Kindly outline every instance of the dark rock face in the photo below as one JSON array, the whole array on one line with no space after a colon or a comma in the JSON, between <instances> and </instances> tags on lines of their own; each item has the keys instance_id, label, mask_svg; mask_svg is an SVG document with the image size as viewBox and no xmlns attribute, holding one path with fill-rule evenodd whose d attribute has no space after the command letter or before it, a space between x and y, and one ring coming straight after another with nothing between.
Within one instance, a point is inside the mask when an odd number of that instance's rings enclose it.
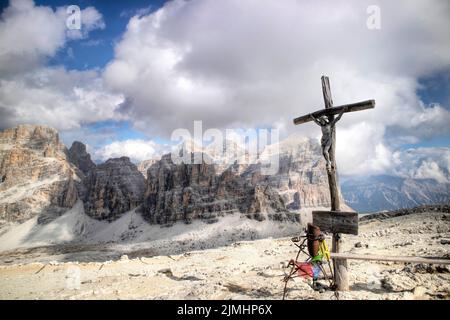
<instances>
[{"instance_id":1,"label":"dark rock face","mask_svg":"<svg viewBox=\"0 0 450 320\"><path fill-rule=\"evenodd\" d=\"M86 213L96 219L114 220L126 212L141 205L143 216L152 223L168 224L179 220L187 222L199 218L211 223L227 213L239 212L250 218L260 220L269 219L282 220L289 216L290 221L296 217L288 212L310 207L328 206L330 202L324 163L317 142L302 138L288 139L280 143L278 171L271 175L264 175L262 163L242 164L233 156L224 162L202 162L198 164L174 164L169 154L160 159L143 162L139 169L126 157L111 159L96 167L82 142L74 142L69 151L61 142L55 130L44 126L20 126L0 133L0 219L22 221L39 214L43 221L49 221L57 214L62 213L79 199L83 200ZM188 153L194 158L199 154L219 161L222 156L209 150L193 148ZM147 167L147 181L141 173Z\"/></svg>"},{"instance_id":2,"label":"dark rock face","mask_svg":"<svg viewBox=\"0 0 450 320\"><path fill-rule=\"evenodd\" d=\"M173 164L170 154L163 156L161 160L150 167L147 173L147 189L145 193L142 213L150 222L155 223L165 224L180 220L187 222L198 218L210 221L216 220L218 215L236 212L246 213L252 218L254 213L257 219L265 219L258 213L277 213L286 211L285 205L281 197L271 186L260 184L260 180L254 177L259 173L251 173L255 168L249 168L241 173L239 165L233 165L221 173L217 173L214 165L203 162L199 164Z\"/></svg>"},{"instance_id":3,"label":"dark rock face","mask_svg":"<svg viewBox=\"0 0 450 320\"><path fill-rule=\"evenodd\" d=\"M163 156L161 160L151 165L147 172L147 185L142 210L146 219L153 223L170 224L175 221L182 220L188 222L197 218L213 221L219 216L235 212L240 212L250 218L261 220L267 219L282 220L287 219L292 220L299 216L289 212L306 208L317 207L326 207L330 206L330 200L325 165L318 143L310 139L294 136L279 143L278 149L272 150L278 155L279 162L278 171L270 175L264 175L262 162L240 164L236 161L226 165L209 162L198 164L173 164L170 154ZM215 159L214 155L206 150L202 157L211 157ZM194 150L190 152L192 159L201 152Z\"/></svg>"},{"instance_id":4,"label":"dark rock face","mask_svg":"<svg viewBox=\"0 0 450 320\"><path fill-rule=\"evenodd\" d=\"M196 165L177 165L172 162L170 155L164 155L161 160L150 166L147 172L147 189L144 196L143 211L144 216L151 222L156 223L167 223L183 219L188 220L198 217L201 213L205 213L205 216L213 211L207 206L213 201L215 194L214 190L217 183L214 166L203 163Z\"/></svg>"},{"instance_id":5,"label":"dark rock face","mask_svg":"<svg viewBox=\"0 0 450 320\"><path fill-rule=\"evenodd\" d=\"M84 181L85 190L84 199L84 205L86 213L94 218L112 220L118 218L121 214L139 206L142 202L143 195L145 190L145 179L128 157L120 157L122 158L109 159L104 163L99 165L87 175Z\"/></svg>"},{"instance_id":6,"label":"dark rock face","mask_svg":"<svg viewBox=\"0 0 450 320\"><path fill-rule=\"evenodd\" d=\"M91 155L86 151L86 146L82 143L78 141L73 141L72 145L68 151L69 160L86 175L97 166L95 164L91 159Z\"/></svg>"}]
</instances>

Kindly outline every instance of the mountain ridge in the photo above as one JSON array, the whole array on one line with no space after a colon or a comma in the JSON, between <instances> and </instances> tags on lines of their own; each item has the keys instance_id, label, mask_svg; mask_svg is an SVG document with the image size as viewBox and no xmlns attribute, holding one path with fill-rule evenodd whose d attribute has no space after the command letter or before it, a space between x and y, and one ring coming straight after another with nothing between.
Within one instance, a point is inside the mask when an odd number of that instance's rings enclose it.
<instances>
[{"instance_id":1,"label":"mountain ridge","mask_svg":"<svg viewBox=\"0 0 450 320\"><path fill-rule=\"evenodd\" d=\"M76 140L68 150L62 143L56 130L47 126L31 125L21 125L0 132L0 218L6 221L23 221L40 214L39 222L44 223L50 221L72 207L78 199L82 200L86 214L97 219L115 220L128 211L138 208L144 218L153 223L169 224L180 220L190 223L194 218L212 222L229 213L239 213L256 220L275 219L292 219L291 212L329 207L329 192L325 166L318 141L297 135L293 135L264 149L255 163L239 162L246 159L219 153L210 146L203 148L194 145L192 157L200 153L214 162L194 164L174 164L170 154L135 165L126 157L110 159L104 163L96 165L92 160L83 143ZM371 212L426 204L450 202L450 186L433 181L386 176L363 179L348 179L342 183L342 195L349 206L344 205L344 211L353 207L359 212ZM274 152L279 156L278 171L272 175L263 174L263 158Z\"/></svg>"},{"instance_id":2,"label":"mountain ridge","mask_svg":"<svg viewBox=\"0 0 450 320\"><path fill-rule=\"evenodd\" d=\"M356 210L360 212L374 212L386 210L395 210L405 208L412 208L420 205L433 204L450 203L450 183L439 183L432 179L416 179L399 177L387 175L379 175L365 178L353 179L348 179L341 184L342 193L348 204Z\"/></svg>"}]
</instances>

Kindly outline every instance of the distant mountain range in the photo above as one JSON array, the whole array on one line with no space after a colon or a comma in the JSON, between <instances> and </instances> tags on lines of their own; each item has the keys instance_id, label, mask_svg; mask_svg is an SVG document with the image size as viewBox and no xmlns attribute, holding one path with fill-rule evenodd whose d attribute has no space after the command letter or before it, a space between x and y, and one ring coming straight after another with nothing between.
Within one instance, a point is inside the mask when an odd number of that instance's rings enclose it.
<instances>
[{"instance_id":1,"label":"distant mountain range","mask_svg":"<svg viewBox=\"0 0 450 320\"><path fill-rule=\"evenodd\" d=\"M174 163L170 153L137 166L127 157L110 159L101 164L95 164L81 142L74 142L69 150L63 145L56 130L47 126L31 125L21 125L0 132L0 220L21 223L37 216L40 222L48 223L62 215L79 201L83 202L84 212L93 219L113 221L119 219L124 213L139 207L139 213L149 222L159 224L171 224L177 221L189 223L195 218L214 222L224 215L237 212L258 220L292 218L298 216L290 214L301 210L328 207L330 202L324 161L317 141L302 137L291 137L280 142L278 146L279 163L278 171L271 175L264 175L262 159L251 163L241 161L246 154L239 154L228 159L226 154L221 163L222 153L208 148L198 148L193 145L186 151L189 156L203 155L203 160L196 164ZM267 158L273 153L268 149L262 152ZM206 163L205 157L215 161Z\"/></svg>"},{"instance_id":2,"label":"distant mountain range","mask_svg":"<svg viewBox=\"0 0 450 320\"><path fill-rule=\"evenodd\" d=\"M346 203L355 210L362 213L367 212L374 212L388 210L394 210L402 208L411 208L419 205L430 204L441 204L450 203L450 183L439 183L432 179L416 179L406 178L384 175L379 175L366 178L352 179L347 180L341 183L341 190Z\"/></svg>"},{"instance_id":3,"label":"distant mountain range","mask_svg":"<svg viewBox=\"0 0 450 320\"><path fill-rule=\"evenodd\" d=\"M101 164L95 164L81 142L74 142L70 149L66 148L59 138L58 132L50 127L33 125L21 125L0 132L0 223L5 221L22 223L37 216L40 223L47 223L57 218L73 207L79 201L83 202L84 212L94 219L112 221L119 219L123 214L136 208L146 221L157 224L171 224L178 221L190 223L194 218L213 222L230 213L236 212L257 220L299 217L295 213L327 208L330 204L328 184L325 165L320 146L316 140L294 135L263 150L261 156L278 155L279 163L277 171L271 175L265 175L261 158L252 163L241 162L246 153L230 157L208 147L202 148L191 145L186 152L193 157L199 154L214 162L204 160L196 164L175 163L169 153L159 158L146 161L137 166L126 157L111 159ZM412 207L424 204L450 203L450 184L438 183L433 180L407 179L389 176L377 176L364 179L354 179L345 181L340 188L347 205L359 212L371 212ZM226 145L236 148L231 141ZM342 209L350 209L344 205Z\"/></svg>"}]
</instances>

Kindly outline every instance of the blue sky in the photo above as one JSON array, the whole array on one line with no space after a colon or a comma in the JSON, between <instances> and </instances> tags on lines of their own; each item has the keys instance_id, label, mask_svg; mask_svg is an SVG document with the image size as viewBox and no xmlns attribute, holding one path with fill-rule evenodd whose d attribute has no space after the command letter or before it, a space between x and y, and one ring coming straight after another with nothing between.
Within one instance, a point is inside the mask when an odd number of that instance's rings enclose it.
<instances>
[{"instance_id":1,"label":"blue sky","mask_svg":"<svg viewBox=\"0 0 450 320\"><path fill-rule=\"evenodd\" d=\"M101 12L107 27L102 30L96 30L91 33L89 39L72 43L49 61L49 65L63 65L67 68L81 70L95 68L103 69L114 56L114 46L124 33L129 20L134 15L143 13L148 14L153 12L162 7L166 1L144 1L140 0L122 1L91 0L91 1L83 0L75 3L81 7L93 6ZM416 91L426 105L438 103L448 109L450 108L450 70L445 70L417 79L422 87ZM113 140L143 139L150 138L145 133L135 130L131 122L127 121L102 121L86 127L93 132L100 130L113 130L115 134L111 139L104 141L103 145L109 143ZM450 134L425 138L418 143L401 145L401 149L408 149L412 147L450 147ZM65 0L35 2L41 5L49 5L55 8L68 4ZM168 140L154 135L154 139L167 143ZM73 57L68 56L67 50L72 50Z\"/></svg>"},{"instance_id":2,"label":"blue sky","mask_svg":"<svg viewBox=\"0 0 450 320\"><path fill-rule=\"evenodd\" d=\"M147 1L139 0L117 1L100 0L98 1L88 1L84 0L73 2L81 8L89 6L93 6L101 12L107 27L102 30L96 30L91 33L89 39L78 42L74 42L49 60L49 65L63 65L68 69L84 70L95 68L103 69L106 65L114 56L114 44L119 40L125 30L129 20L133 15L153 12L161 7L167 1ZM113 133L110 138L103 141L93 146L97 148L117 140L122 141L132 139L146 139L150 138L144 133L134 129L130 121L108 121L102 121L92 124L85 127L94 134L100 131L108 131ZM56 1L36 1L36 4L57 7L63 6L69 3L64 0ZM157 136L152 136L153 140L164 143L169 141ZM71 50L73 57L70 57L67 50ZM66 144L70 144L69 138Z\"/></svg>"},{"instance_id":3,"label":"blue sky","mask_svg":"<svg viewBox=\"0 0 450 320\"><path fill-rule=\"evenodd\" d=\"M78 41L72 41L56 52L57 53L46 61L49 66L63 66L69 70L76 70L103 69L114 56L114 45L121 37L125 31L130 18L137 14L148 14L160 8L166 1L153 0L149 1L138 0L116 1L101 0L95 1L81 0L73 1L59 0L43 1L35 0L36 6L47 6L54 9L73 4L78 5L81 9L91 6L95 7L103 16L106 28L94 30L89 34L89 38ZM117 140L140 139L145 139L150 138L145 133L135 130L130 121L119 121L107 120L85 125L85 129L93 134L104 132L110 133L110 137L92 146L98 148L111 142ZM169 141L153 135L153 139L162 143ZM8 1L2 1L0 8L2 10L8 6ZM66 144L70 145L72 137L71 135L65 140Z\"/></svg>"},{"instance_id":4,"label":"blue sky","mask_svg":"<svg viewBox=\"0 0 450 320\"><path fill-rule=\"evenodd\" d=\"M125 30L130 17L139 13L139 9L149 13L161 7L165 1L144 1L140 0L118 1L109 1L105 0L95 1L72 1L58 0L56 1L36 1L36 4L50 6L54 8L64 6L68 4L75 4L82 8L90 6L94 6L102 15L107 27L102 30L94 30L86 41L75 42L71 43L65 50L61 50L58 54L49 61L50 64L62 64L71 69L76 69L80 70L94 68L104 68L107 63L113 58L114 43L119 40ZM70 47L73 51L74 58L68 57L67 51Z\"/></svg>"},{"instance_id":5,"label":"blue sky","mask_svg":"<svg viewBox=\"0 0 450 320\"><path fill-rule=\"evenodd\" d=\"M124 32L130 18L134 15L142 13L140 12L150 13L160 8L167 1L145 1L141 0L113 1L104 0L94 1L81 0L81 1L70 2L77 5L81 8L93 6L101 12L104 20L107 27L101 30L94 30L86 40L77 42L72 42L48 61L48 65L64 65L67 69L84 70L94 68L103 69L114 56L114 45L120 38ZM146 134L133 129L132 123L128 121L113 121L109 120L87 125L86 128L94 134L100 131L109 131L114 133L111 137L94 146L100 147L109 143L115 140L144 139L148 138ZM54 8L66 5L70 3L64 0L58 0L54 1L34 1L38 5L50 6ZM161 141L163 140L158 137L153 137ZM69 50L73 56L68 55Z\"/></svg>"},{"instance_id":6,"label":"blue sky","mask_svg":"<svg viewBox=\"0 0 450 320\"><path fill-rule=\"evenodd\" d=\"M418 0L392 2L379 0L381 23L380 30L371 30L367 25L369 1L313 2L288 0L281 2L269 0L262 6L255 2L231 0L226 2L206 0L176 1L73 1L14 0L1 3L0 46L4 53L0 58L0 127L4 128L25 122L47 124L58 129L67 145L76 139L85 142L98 162L123 153L138 161L166 150L172 130L180 128L192 129L194 120L203 120L203 128L238 129L270 127L279 129L282 137L297 133L316 138L320 138L320 130L312 124L296 127L291 124L293 118L322 106L320 75L330 75L335 105L369 99L377 100L376 110L365 113L346 115L339 124L339 158L343 172L350 175L383 173L401 165L405 151L450 147L450 40L449 6L436 0L427 5ZM72 34L65 29L64 7L77 4L86 19L79 34ZM446 163L446 153L435 163Z\"/></svg>"},{"instance_id":7,"label":"blue sky","mask_svg":"<svg viewBox=\"0 0 450 320\"><path fill-rule=\"evenodd\" d=\"M48 61L49 65L63 65L68 69L82 70L96 68L103 69L114 56L114 45L122 36L131 17L137 14L150 14L163 6L166 1L155 1L131 0L127 1L87 0L75 1L81 8L93 6L101 12L107 28L100 30L94 30L86 40L71 43ZM448 109L450 108L450 70L443 70L418 79L421 86L417 93L425 104L433 104L437 103ZM149 138L145 133L135 130L131 122L127 121L102 121L86 127L93 132L100 130L114 130L114 139L118 140L137 139L144 139ZM403 144L400 148L407 149L413 147L450 147L450 135L444 135L426 138L415 144ZM36 1L37 5L50 6L54 8L69 4L64 0L54 1ZM152 137L160 141L168 142L168 140L157 137ZM104 144L110 143L112 139L104 141ZM70 49L72 56L68 55Z\"/></svg>"}]
</instances>

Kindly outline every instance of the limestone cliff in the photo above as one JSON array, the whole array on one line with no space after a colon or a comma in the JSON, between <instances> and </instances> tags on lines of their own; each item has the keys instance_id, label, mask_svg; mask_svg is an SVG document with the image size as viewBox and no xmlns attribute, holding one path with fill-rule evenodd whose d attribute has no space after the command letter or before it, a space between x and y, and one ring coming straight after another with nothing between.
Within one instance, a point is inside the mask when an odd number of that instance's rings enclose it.
<instances>
[{"instance_id":1,"label":"limestone cliff","mask_svg":"<svg viewBox=\"0 0 450 320\"><path fill-rule=\"evenodd\" d=\"M97 219L102 219L113 220L117 218L122 214L136 207L142 203L142 198L145 188L145 179L128 157L120 157L122 158L109 159L104 163L99 165L87 175L83 182L86 189L83 197L85 212L89 215Z\"/></svg>"},{"instance_id":2,"label":"limestone cliff","mask_svg":"<svg viewBox=\"0 0 450 320\"><path fill-rule=\"evenodd\" d=\"M330 200L324 161L317 141L295 136L265 149L257 161L250 163L241 160L249 154L238 152L234 155L224 154L210 147L202 148L195 146L187 149L192 159L201 154L204 160L197 164L175 164L168 153L159 160L155 159L141 163L138 168L126 157L111 159L97 166L92 161L84 144L75 141L68 151L53 128L42 126L22 125L0 133L0 220L23 221L38 214L41 222L50 220L72 206L78 198L82 199L86 214L97 219L115 220L124 213L141 205L141 213L149 222L165 224L180 220L188 222L199 218L209 222L217 221L218 217L229 213L238 212L255 219L295 219L292 213L306 208L329 207ZM275 155L278 160L277 170L269 175L265 174L262 160L266 154ZM224 146L238 150L236 145L228 141ZM147 181L141 172L146 169Z\"/></svg>"},{"instance_id":3,"label":"limestone cliff","mask_svg":"<svg viewBox=\"0 0 450 320\"><path fill-rule=\"evenodd\" d=\"M144 177L147 178L147 170L154 164L160 160L160 158L154 158L156 159L151 159L145 160L139 163L137 166L138 171L141 172Z\"/></svg>"},{"instance_id":4,"label":"limestone cliff","mask_svg":"<svg viewBox=\"0 0 450 320\"><path fill-rule=\"evenodd\" d=\"M23 221L39 214L46 219L61 213L66 209L73 206L77 199L77 193L74 181L78 179L73 168L68 161L66 148L60 140L57 131L49 127L30 125L21 125L0 132L0 219L8 221Z\"/></svg>"},{"instance_id":5,"label":"limestone cliff","mask_svg":"<svg viewBox=\"0 0 450 320\"><path fill-rule=\"evenodd\" d=\"M277 145L276 151L279 161L278 170L273 174L265 176L261 160L251 164L247 163L239 164L238 159L223 169L224 165L208 164L212 161L204 161L200 164L174 164L169 153L160 160L149 167L147 174L147 184L142 211L145 217L153 223L171 223L178 220L189 221L196 218L214 220L217 216L233 212L240 212L257 219L274 218L278 219L289 212L311 207L328 207L330 203L329 193L324 161L321 154L319 145L316 141L305 138L291 137ZM203 153L203 157L210 157L210 154ZM191 153L193 159L199 153Z\"/></svg>"}]
</instances>

